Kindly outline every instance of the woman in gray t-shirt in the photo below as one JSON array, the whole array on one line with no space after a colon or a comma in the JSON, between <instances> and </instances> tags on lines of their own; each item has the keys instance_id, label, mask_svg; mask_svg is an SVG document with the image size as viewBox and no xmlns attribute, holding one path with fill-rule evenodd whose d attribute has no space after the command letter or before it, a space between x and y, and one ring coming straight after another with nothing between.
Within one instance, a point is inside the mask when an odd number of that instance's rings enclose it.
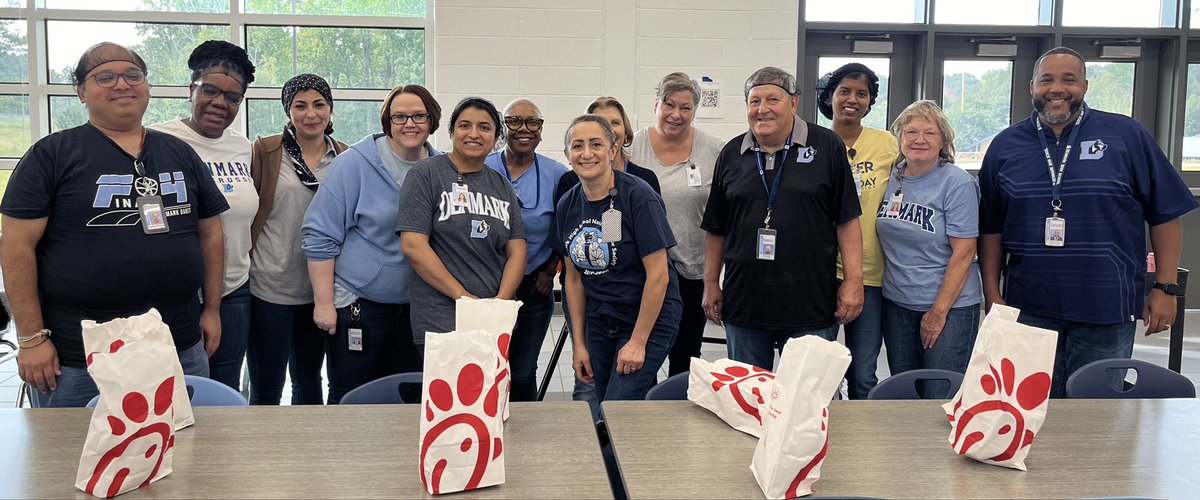
<instances>
[{"instance_id":1,"label":"woman in gray t-shirt","mask_svg":"<svg viewBox=\"0 0 1200 500\"><path fill-rule=\"evenodd\" d=\"M449 120L452 148L446 155L420 160L408 175L401 189L399 217L396 229L401 238L401 249L411 265L414 275L409 285L413 337L418 347L423 347L426 332L444 333L455 330L455 300L461 297L511 299L523 277L526 264L525 234L517 197L509 181L501 174L485 166L484 161L502 134L500 115L492 103L482 98L468 97L459 102Z\"/></svg>"}]
</instances>

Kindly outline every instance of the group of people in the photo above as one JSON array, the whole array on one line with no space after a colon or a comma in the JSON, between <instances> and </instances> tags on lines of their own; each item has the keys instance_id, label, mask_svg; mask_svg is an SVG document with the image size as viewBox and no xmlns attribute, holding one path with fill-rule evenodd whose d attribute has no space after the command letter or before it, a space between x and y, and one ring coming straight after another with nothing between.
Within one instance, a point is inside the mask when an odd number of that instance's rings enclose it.
<instances>
[{"instance_id":1,"label":"group of people","mask_svg":"<svg viewBox=\"0 0 1200 500\"><path fill-rule=\"evenodd\" d=\"M533 100L517 99L501 109L482 97L457 102L446 121L451 149L435 150L428 138L442 126L442 107L422 85L399 85L387 95L380 112L380 130L350 146L333 139L334 98L326 80L314 74L297 75L284 85L280 97L288 122L281 133L251 141L230 128L256 71L243 48L212 40L197 46L188 61L192 109L187 117L144 128L141 121L150 97L144 60L126 47L104 42L84 52L75 70L75 89L88 111L88 123L46 137L32 146L16 167L4 198L0 261L19 336L19 372L36 407L81 406L98 393L87 374L80 320L104 321L157 308L171 329L185 373L208 376L238 389L245 360L252 404L279 404L290 373L293 404L323 404L321 366L327 367L329 404L364 383L394 373L421 371L425 333L454 331L454 300L463 297L513 299L522 301L510 348L513 400L535 400L537 357L554 311L553 284L558 273L573 341L576 400L642 399L665 362L671 374L688 371L708 320L725 327L729 358L769 368L787 339L810 334L836 341L841 326L853 360L847 376L849 398L864 398L876 382L876 361L884 344L892 373L927 367L965 371L980 321L981 304L1008 303L1023 309L1020 321L1061 332L1054 377L1056 396L1070 371L1094 359L1131 356L1135 319L1145 319L1148 334L1167 329L1175 317L1175 271L1181 249L1180 216L1198 205L1152 137L1135 121L1083 105L1087 85L1083 58L1069 49L1055 48L1038 59L1030 89L1035 112L996 136L977 179L954 164L954 129L935 102L919 100L901 111L887 132L862 126L879 94L878 76L854 62L820 78L816 100L831 129L798 119L799 95L794 76L776 67L759 68L744 83L748 131L725 142L693 126L701 94L698 83L683 73L668 74L656 88L653 125L635 132L622 103L601 96L567 126L562 149L569 167L537 152L546 120ZM1145 224L1158 262L1155 289L1143 299Z\"/></svg>"}]
</instances>

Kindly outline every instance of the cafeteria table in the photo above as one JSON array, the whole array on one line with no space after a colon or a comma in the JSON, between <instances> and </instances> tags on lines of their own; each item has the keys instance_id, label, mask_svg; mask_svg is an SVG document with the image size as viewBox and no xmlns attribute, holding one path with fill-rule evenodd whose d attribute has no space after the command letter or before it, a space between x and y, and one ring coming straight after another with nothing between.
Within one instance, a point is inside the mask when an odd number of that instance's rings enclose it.
<instances>
[{"instance_id":1,"label":"cafeteria table","mask_svg":"<svg viewBox=\"0 0 1200 500\"><path fill-rule=\"evenodd\" d=\"M119 498L428 498L418 472L419 405L345 405L341 406L229 407L195 407L196 425L176 433L172 473L151 485L125 494ZM588 404L579 402L512 403L510 419L505 426L506 483L451 496L455 498L612 498ZM0 409L0 498L93 498L73 486L91 415L89 409Z\"/></svg>"},{"instance_id":2,"label":"cafeteria table","mask_svg":"<svg viewBox=\"0 0 1200 500\"><path fill-rule=\"evenodd\" d=\"M834 401L829 408L829 451L813 489L818 496L863 496L889 498L1066 498L1132 496L1159 498L1195 498L1200 492L1200 399L1167 400L1051 400L1046 421L1037 435L1026 461L1027 472L985 464L953 453L947 439L951 428L938 401ZM758 439L731 428L714 414L687 401L614 401L602 403L605 421L629 498L763 498L749 466Z\"/></svg>"}]
</instances>

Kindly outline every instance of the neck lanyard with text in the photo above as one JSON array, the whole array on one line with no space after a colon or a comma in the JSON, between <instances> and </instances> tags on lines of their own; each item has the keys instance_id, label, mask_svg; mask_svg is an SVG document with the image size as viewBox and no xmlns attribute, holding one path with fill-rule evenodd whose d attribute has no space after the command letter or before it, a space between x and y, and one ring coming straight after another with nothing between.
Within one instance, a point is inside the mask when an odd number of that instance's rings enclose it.
<instances>
[{"instance_id":1,"label":"neck lanyard with text","mask_svg":"<svg viewBox=\"0 0 1200 500\"><path fill-rule=\"evenodd\" d=\"M1063 178L1068 161L1079 131L1083 117L1086 111L1086 107L1081 107L1079 115L1074 124L1060 164L1057 169L1053 162L1048 142L1043 131L1043 127L1040 117L1035 119L1037 134L1043 148L1044 156L1048 166L1052 190L1052 197L1051 206L1055 216L1062 211L1062 205L1060 195Z\"/></svg>"},{"instance_id":2,"label":"neck lanyard with text","mask_svg":"<svg viewBox=\"0 0 1200 500\"><path fill-rule=\"evenodd\" d=\"M769 228L770 221L774 204L778 195L782 173L782 166L786 165L787 155L790 150L792 143L792 136L790 133L783 148L783 157L780 162L780 169L776 173L772 186L768 187L765 174L764 162L761 153L761 149L756 139L753 140L756 162L761 181L768 195L768 200L765 219L764 220L764 227Z\"/></svg>"}]
</instances>

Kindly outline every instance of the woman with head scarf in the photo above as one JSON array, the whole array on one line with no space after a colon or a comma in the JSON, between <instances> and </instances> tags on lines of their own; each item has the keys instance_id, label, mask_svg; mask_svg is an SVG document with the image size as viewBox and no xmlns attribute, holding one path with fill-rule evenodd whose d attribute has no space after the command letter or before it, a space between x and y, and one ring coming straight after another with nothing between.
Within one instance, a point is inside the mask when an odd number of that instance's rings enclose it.
<instances>
[{"instance_id":1,"label":"woman with head scarf","mask_svg":"<svg viewBox=\"0 0 1200 500\"><path fill-rule=\"evenodd\" d=\"M252 298L250 339L247 357L250 374L252 404L280 404L285 368L290 368L293 404L322 404L322 395L320 371L324 356L324 334L313 321L314 300L301 243L301 231L304 215L331 163L347 146L332 138L333 97L329 85L321 76L302 73L288 81L282 89L282 104L289 121L281 134L257 139L253 144L251 174L260 197L258 210L251 227L252 242L250 280Z\"/></svg>"}]
</instances>

